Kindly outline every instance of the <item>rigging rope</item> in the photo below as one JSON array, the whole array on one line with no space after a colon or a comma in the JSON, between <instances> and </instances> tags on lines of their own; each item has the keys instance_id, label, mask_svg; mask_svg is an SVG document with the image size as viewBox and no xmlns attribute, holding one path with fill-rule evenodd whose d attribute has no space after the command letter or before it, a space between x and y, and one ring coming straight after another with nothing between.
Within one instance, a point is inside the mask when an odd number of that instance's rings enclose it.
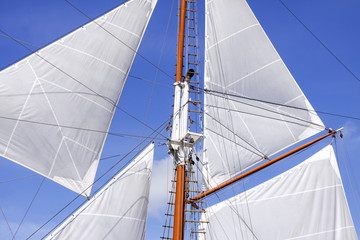
<instances>
[{"instance_id":1,"label":"rigging rope","mask_svg":"<svg viewBox=\"0 0 360 240\"><path fill-rule=\"evenodd\" d=\"M229 95L233 97L242 98L248 100L256 101L258 102L270 104L279 106L284 107L292 108L294 109L306 111L315 113L320 114L330 115L332 116L346 118L356 120L360 120L360 117L355 117L353 116L340 114L327 112L323 111L318 111L312 110L314 111L304 108L302 108L284 104L258 99L246 97L241 95L235 94L231 94L214 90L206 89L198 87L192 86L193 88L197 88L202 91L204 91L205 94L217 93L223 95ZM216 95L217 96L221 97L222 96Z\"/></svg>"},{"instance_id":2,"label":"rigging rope","mask_svg":"<svg viewBox=\"0 0 360 240\"><path fill-rule=\"evenodd\" d=\"M27 209L23 217L14 234L12 239L15 240L16 235L18 232L30 209L38 194L46 178L44 176L36 192Z\"/></svg>"},{"instance_id":3,"label":"rigging rope","mask_svg":"<svg viewBox=\"0 0 360 240\"><path fill-rule=\"evenodd\" d=\"M123 157L118 161L111 167L106 171L91 184L90 184L88 188L84 189L84 191L83 192L79 194L74 198L67 204L43 224L30 235L30 236L26 238L29 239L32 237L45 226L57 216L73 203L77 199L81 196L82 196L82 193L86 192L87 189L91 187L101 179L108 173L113 169L123 160L135 149L136 149L144 143L147 138L151 138L151 135L156 134L152 139L152 140L156 140L156 138L161 134L157 131L160 129L167 123L169 119L166 120L166 121L162 123L159 127L150 134L141 142L134 147L128 154ZM136 157L137 154L131 158L127 163L125 163L123 167L115 173L115 175L123 169L132 159ZM44 238L58 226L62 223L65 219L57 225L48 232L43 238ZM113 176L107 180L104 184L100 186L98 190L94 192L95 195L97 191L109 181L111 180ZM80 207L77 207L73 212L77 210ZM140 150L137 152L139 153L142 151Z\"/></svg>"},{"instance_id":4,"label":"rigging rope","mask_svg":"<svg viewBox=\"0 0 360 240\"><path fill-rule=\"evenodd\" d=\"M107 98L101 95L86 85L69 74L41 56L36 52L32 50L20 42L19 42L8 34L2 30L0 28L0 31L8 36L16 42L33 53L34 54L61 72L70 78L96 95L112 105L113 106L123 112L137 121L141 123L150 129L154 131L154 129L145 123L128 112L117 105L117 103L115 103ZM162 136L166 138L163 134Z\"/></svg>"},{"instance_id":5,"label":"rigging rope","mask_svg":"<svg viewBox=\"0 0 360 240\"><path fill-rule=\"evenodd\" d=\"M14 238L14 235L9 223L1 206L0 205L0 209L4 218L6 222L10 232L13 238Z\"/></svg>"},{"instance_id":6,"label":"rigging rope","mask_svg":"<svg viewBox=\"0 0 360 240\"><path fill-rule=\"evenodd\" d=\"M174 0L173 0L170 12L168 19L168 23L167 24L164 38L163 43L161 50L159 59L155 75L151 92L150 99L147 110L145 118L145 123L147 122L149 113L151 106L153 96L157 78L158 74L160 68L159 67L162 59L163 53L165 46L167 36L169 27L172 14L174 4ZM145 125L143 128L142 135L144 135L145 127Z\"/></svg>"},{"instance_id":7,"label":"rigging rope","mask_svg":"<svg viewBox=\"0 0 360 240\"><path fill-rule=\"evenodd\" d=\"M95 21L95 19L90 17L85 13L69 1L67 0L63 0L66 2L72 7L83 15L87 18L92 22L93 22L117 40L123 44L127 47L137 55L143 59L157 69L167 76L171 79L174 79L174 77L173 77L163 70L158 67L153 63L141 54L136 50L132 48L109 31ZM126 2L126 1L123 2L117 6L119 6Z\"/></svg>"},{"instance_id":8,"label":"rigging rope","mask_svg":"<svg viewBox=\"0 0 360 240\"><path fill-rule=\"evenodd\" d=\"M31 174L33 175L29 175L20 177L7 180L4 180L0 182L0 185L2 183L6 183L14 181L23 179L31 177L38 176L38 174Z\"/></svg>"},{"instance_id":9,"label":"rigging rope","mask_svg":"<svg viewBox=\"0 0 360 240\"><path fill-rule=\"evenodd\" d=\"M360 80L342 61L326 46L311 30L295 15L285 3L281 0L278 1L289 11L289 12L309 33L327 50L347 71L358 81L360 82Z\"/></svg>"}]
</instances>

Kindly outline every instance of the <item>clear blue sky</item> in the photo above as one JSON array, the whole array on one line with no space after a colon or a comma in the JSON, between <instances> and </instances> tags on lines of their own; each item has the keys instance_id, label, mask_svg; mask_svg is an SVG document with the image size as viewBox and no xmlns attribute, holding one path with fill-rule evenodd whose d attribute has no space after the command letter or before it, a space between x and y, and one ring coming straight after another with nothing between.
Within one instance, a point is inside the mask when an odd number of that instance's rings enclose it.
<instances>
[{"instance_id":1,"label":"clear blue sky","mask_svg":"<svg viewBox=\"0 0 360 240\"><path fill-rule=\"evenodd\" d=\"M278 0L250 0L249 4L282 58L315 109L320 111L360 117L360 82L353 77L297 21L281 4ZM359 12L360 2L353 0L303 0L293 1L286 0L286 4L326 45L356 76L360 79L360 17ZM19 39L38 46L43 46L88 21L88 19L75 10L63 0L51 1L41 0L0 1L0 29ZM24 239L77 195L46 179L18 234L18 239ZM19 223L42 179L41 175L28 178L7 183L0 183L0 203L14 231ZM147 239L157 239L162 235L163 215L165 207L161 207L167 190L164 183L166 178L166 147L156 147L154 177L151 207L148 222ZM360 121L319 114L325 125L332 128L345 127L343 145L348 153L347 164L357 202L360 203L358 184L360 179L356 174L360 169L358 157L360 153ZM158 64L164 39L164 35L172 3L172 0L159 0L143 40L139 52L154 64ZM153 84L129 77L118 105L140 119L145 121ZM171 115L173 90L156 84L147 122L151 127L157 127ZM177 22L175 12L177 5L176 0L160 67L172 76L175 72L176 26ZM10 39L0 36L0 69L29 54L27 50ZM146 134L150 131L124 114L117 111L110 131L138 135ZM118 5L122 1L108 0L72 0L73 3L90 16L94 17ZM104 149L103 157L127 152L138 140L109 136ZM0 158L0 181L31 175L31 171L18 166L7 160ZM356 207L343 162L339 161L346 192L355 225L360 235L360 213ZM130 74L153 81L156 74L156 69L140 58L136 58ZM0 217L0 239L11 239L10 234L1 214ZM98 176L118 160L118 159L100 161ZM159 72L156 81L171 87L172 79ZM200 33L204 32L204 16L200 15ZM204 3L199 1L200 10L204 9ZM55 223L51 223L43 232L50 229ZM271 177L267 172L262 178ZM67 215L63 213L56 221ZM292 164L286 163L287 168Z\"/></svg>"}]
</instances>

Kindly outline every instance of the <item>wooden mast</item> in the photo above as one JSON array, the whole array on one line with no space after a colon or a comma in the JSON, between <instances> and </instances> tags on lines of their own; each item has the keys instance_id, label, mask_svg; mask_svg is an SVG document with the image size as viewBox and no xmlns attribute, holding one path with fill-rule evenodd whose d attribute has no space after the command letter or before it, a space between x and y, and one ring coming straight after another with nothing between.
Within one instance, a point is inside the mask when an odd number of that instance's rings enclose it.
<instances>
[{"instance_id":1,"label":"wooden mast","mask_svg":"<svg viewBox=\"0 0 360 240\"><path fill-rule=\"evenodd\" d=\"M331 135L335 134L338 130L334 130L332 131L331 131L327 134L307 143L282 155L259 166L253 169L225 182L216 187L204 192L193 198L189 200L192 201L196 201L205 197L206 196L211 194L230 185L231 184L240 180L267 167L291 155L302 150L319 141Z\"/></svg>"},{"instance_id":2,"label":"wooden mast","mask_svg":"<svg viewBox=\"0 0 360 240\"><path fill-rule=\"evenodd\" d=\"M184 203L185 196L184 192L185 184L185 165L178 164L177 168L176 191L175 200L174 223L173 240L182 240L184 236L183 232L184 230L184 219L185 201ZM180 84L182 76L183 60L184 43L185 29L185 22L186 4L186 0L181 0L180 19L179 31L178 42L177 59L176 82L174 83Z\"/></svg>"}]
</instances>

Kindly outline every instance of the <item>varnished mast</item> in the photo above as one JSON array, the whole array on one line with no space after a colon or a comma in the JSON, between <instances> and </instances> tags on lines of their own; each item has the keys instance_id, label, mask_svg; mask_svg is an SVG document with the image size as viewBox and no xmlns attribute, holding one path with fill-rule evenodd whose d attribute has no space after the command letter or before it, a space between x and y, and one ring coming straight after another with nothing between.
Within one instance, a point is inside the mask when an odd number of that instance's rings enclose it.
<instances>
[{"instance_id":1,"label":"varnished mast","mask_svg":"<svg viewBox=\"0 0 360 240\"><path fill-rule=\"evenodd\" d=\"M177 63L176 77L175 88L175 95L173 127L172 139L179 140L180 136L179 116L180 104L181 83L183 63L184 40L185 32L185 22L186 4L186 0L181 0L180 18L179 33L178 40ZM184 211L185 207L184 205L185 171L185 165L180 163L177 166L176 193L175 200L174 225L173 236L173 240L183 240L184 224ZM182 126L183 129L185 126Z\"/></svg>"}]
</instances>

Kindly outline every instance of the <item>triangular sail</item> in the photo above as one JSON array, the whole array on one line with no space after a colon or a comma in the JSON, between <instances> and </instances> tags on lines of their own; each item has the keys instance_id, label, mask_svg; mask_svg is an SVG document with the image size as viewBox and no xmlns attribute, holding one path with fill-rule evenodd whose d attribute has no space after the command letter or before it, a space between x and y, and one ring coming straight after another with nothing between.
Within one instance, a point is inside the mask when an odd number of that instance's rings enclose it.
<instances>
[{"instance_id":1,"label":"triangular sail","mask_svg":"<svg viewBox=\"0 0 360 240\"><path fill-rule=\"evenodd\" d=\"M150 144L139 156L114 178L98 193L77 211L50 235L47 239L110 239L145 239L145 231L149 198L149 193L153 159L154 145Z\"/></svg>"},{"instance_id":2,"label":"triangular sail","mask_svg":"<svg viewBox=\"0 0 360 240\"><path fill-rule=\"evenodd\" d=\"M89 195L91 190L90 186L94 178L102 148L119 98L126 80L129 71L150 17L155 6L157 0L131 0L55 42L0 72L0 97L2 104L0 111L0 155L41 174L55 181L76 192ZM90 129L95 131L83 130Z\"/></svg>"},{"instance_id":3,"label":"triangular sail","mask_svg":"<svg viewBox=\"0 0 360 240\"><path fill-rule=\"evenodd\" d=\"M205 88L209 90L205 92L204 141L205 181L210 187L214 187L260 161L284 148L323 130L323 124L304 95L271 43L254 15L245 0L206 0L206 27L205 50Z\"/></svg>"},{"instance_id":4,"label":"triangular sail","mask_svg":"<svg viewBox=\"0 0 360 240\"><path fill-rule=\"evenodd\" d=\"M206 214L201 217L210 223L202 224L202 231L206 231L206 236L200 236L200 239L271 239L321 239L328 240L357 239L356 233L348 206L334 152L332 146L328 146L323 149L302 163L282 174L244 193L206 209Z\"/></svg>"}]
</instances>

